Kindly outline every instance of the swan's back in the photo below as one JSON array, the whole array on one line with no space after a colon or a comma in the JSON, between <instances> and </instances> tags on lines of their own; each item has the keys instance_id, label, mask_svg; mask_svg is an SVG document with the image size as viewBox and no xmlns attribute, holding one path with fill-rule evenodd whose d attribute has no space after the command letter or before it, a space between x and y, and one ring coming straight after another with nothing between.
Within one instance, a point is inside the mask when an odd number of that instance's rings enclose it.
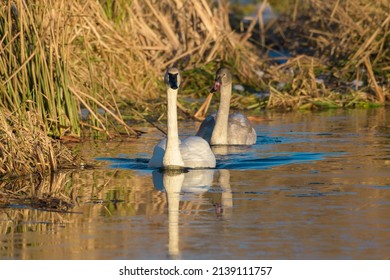
<instances>
[{"instance_id":1,"label":"swan's back","mask_svg":"<svg viewBox=\"0 0 390 280\"><path fill-rule=\"evenodd\" d=\"M228 130L228 140L229 144L234 145L251 145L256 143L257 137L256 133L254 129L251 125L247 117L241 113L235 113L229 115Z\"/></svg>"},{"instance_id":2,"label":"swan's back","mask_svg":"<svg viewBox=\"0 0 390 280\"><path fill-rule=\"evenodd\" d=\"M190 136L183 140L180 145L180 150L185 166L185 167L196 168L206 168L204 167L213 168L216 166L216 160L214 155L207 141L200 137L194 136Z\"/></svg>"},{"instance_id":3,"label":"swan's back","mask_svg":"<svg viewBox=\"0 0 390 280\"><path fill-rule=\"evenodd\" d=\"M237 112L238 113L229 114L228 125L228 134L227 145L252 145L256 143L257 136L255 131L251 125L247 117L241 113ZM203 138L209 143L215 126L216 118L216 113L213 113L206 118L202 123L196 135Z\"/></svg>"},{"instance_id":4,"label":"swan's back","mask_svg":"<svg viewBox=\"0 0 390 280\"><path fill-rule=\"evenodd\" d=\"M195 136L191 136L181 141L179 140L180 144L179 148L184 163L184 167L191 168L214 168L216 165L216 161L215 156L212 151L208 143L203 138ZM148 166L154 168L158 168L163 167L163 158L165 153L166 143L166 138L164 138L155 146L152 157L149 162Z\"/></svg>"}]
</instances>

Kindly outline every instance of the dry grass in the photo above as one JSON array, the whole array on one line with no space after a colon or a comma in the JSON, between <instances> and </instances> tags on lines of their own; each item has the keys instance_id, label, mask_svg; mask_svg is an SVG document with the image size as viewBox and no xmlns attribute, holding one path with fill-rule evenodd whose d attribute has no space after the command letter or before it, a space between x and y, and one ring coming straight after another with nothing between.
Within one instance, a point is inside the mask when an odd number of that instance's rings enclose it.
<instances>
[{"instance_id":1,"label":"dry grass","mask_svg":"<svg viewBox=\"0 0 390 280\"><path fill-rule=\"evenodd\" d=\"M254 53L253 47L249 44L241 42L240 36L231 30L228 18L229 8L223 1L219 1L217 6L212 6L207 0L193 1L178 0L173 2L169 1L133 1L130 7L132 12L130 24L136 33L135 42L145 53L148 62L160 71L164 71L168 65L178 64L183 68L204 65L216 61L226 61L237 56L237 70L244 76L253 78L253 70L248 70L248 65L254 66L257 62L256 68L261 68L261 61Z\"/></svg>"},{"instance_id":2,"label":"dry grass","mask_svg":"<svg viewBox=\"0 0 390 280\"><path fill-rule=\"evenodd\" d=\"M0 103L13 111L34 108L42 117L53 136L61 138L65 135L80 136L80 127L87 127L110 134L110 129L118 125L119 131L139 135L123 121L119 107L126 105L137 110L149 106L148 100L158 98L161 91L160 77L168 66L177 65L181 68L200 67L208 63L228 61L234 58L233 64L239 76L248 81L256 78L254 70L261 68L262 64L249 43L240 41L240 36L231 30L228 20L228 8L222 0L217 7L205 0L193 1L178 0L174 1L104 1L59 1L43 0L34 2L18 0L8 2L2 6L0 17L5 25L1 30L0 67L3 73L3 85L0 89L4 96ZM88 109L88 118L80 117L80 108ZM98 112L98 108L103 109L104 115Z\"/></svg>"},{"instance_id":3,"label":"dry grass","mask_svg":"<svg viewBox=\"0 0 390 280\"><path fill-rule=\"evenodd\" d=\"M37 173L42 175L56 171L61 168L76 167L77 161L69 150L64 145L48 136L47 131L43 122L36 114L29 112L23 118L3 109L0 113L0 179L16 177L23 175Z\"/></svg>"},{"instance_id":4,"label":"dry grass","mask_svg":"<svg viewBox=\"0 0 390 280\"><path fill-rule=\"evenodd\" d=\"M271 93L267 108L285 108L349 107L362 102L384 104L389 98L389 27L388 0L373 1L359 0L340 1L298 0L277 20L265 25L256 25L266 4L261 6L257 16L242 34L231 29L229 18L230 7L225 1L148 0L86 1L45 0L34 1L4 1L0 9L0 80L1 131L2 175L10 172L16 175L29 173L54 171L69 160L68 154L46 135L58 138L80 137L83 127L111 135L122 133L136 135L140 133L127 125L122 116L124 109L129 118L143 120L152 114L164 118L165 105L162 96L161 77L167 66L175 65L183 69L184 78L182 96L205 97L217 68L223 65L231 68L238 82ZM252 96L240 96L236 94L232 101L232 107L262 108L264 102ZM286 49L293 57L287 63L280 65L273 63L266 55L268 49ZM190 108L182 108L189 115L201 105L189 104ZM364 85L358 89L350 86L353 80L363 81ZM88 111L88 116L81 116L81 109ZM18 149L26 154L14 154Z\"/></svg>"},{"instance_id":5,"label":"dry grass","mask_svg":"<svg viewBox=\"0 0 390 280\"><path fill-rule=\"evenodd\" d=\"M39 104L48 104L41 116L57 129L54 135L61 137L66 134L79 134L78 126L90 127L107 133L115 123L131 134L139 134L124 123L120 108L130 107L139 112L127 111L133 119L139 119L139 113L146 115L164 110L164 106L157 101L161 91L160 76L168 66L175 65L183 69L194 69L184 82L189 94L203 92L197 96L206 96L207 88L198 82L193 85L191 81L206 77L208 81L216 69L223 64L231 67L240 83L268 89L281 80L290 85L303 78L301 94L317 97L319 91L330 93L334 91L333 81L337 79L343 84L356 79L366 80L368 94L373 94L378 102L384 103L388 93L389 25L388 4L386 0L374 1L357 0L343 1L335 0L324 3L318 0L294 1L280 18L266 25L258 24L267 1L261 5L256 17L242 35L232 30L229 20L230 9L225 0L214 3L205 0L191 1L180 0L172 1L124 1L57 1L43 0L24 4L20 1L9 1L3 8L4 16L8 21L7 35L2 38L3 51L6 56L15 56L17 51L11 52L11 47L17 40L34 35L35 48L25 53L13 68L7 69L6 86L2 88L3 93L12 90L14 96L21 92L35 92L39 95L60 94L69 106L64 110L64 101L54 104L40 100ZM291 71L288 66L274 67L266 55L267 50L281 47L297 57L288 63L291 68L301 70L300 54L319 62L304 73L299 72L286 79ZM30 72L39 73L43 66L48 70L43 78L45 87L37 87L38 78ZM321 74L326 75L325 90L314 85L313 78ZM90 116L86 119L79 118L79 110L82 106L88 109ZM12 16L12 2L17 8L20 17ZM42 67L34 69L28 65L35 60ZM204 68L206 74L202 77L196 69ZM27 46L29 41L21 41L20 46ZM21 25L16 22L17 18L25 20ZM98 113L97 108L105 109L103 114ZM15 100L15 109L22 100ZM266 76L258 75L262 70Z\"/></svg>"},{"instance_id":6,"label":"dry grass","mask_svg":"<svg viewBox=\"0 0 390 280\"><path fill-rule=\"evenodd\" d=\"M120 125L120 130L135 135L139 134L130 128L123 120L115 101L117 91L122 87L114 85L119 83L115 76L115 68L121 68L121 64L127 62L141 71L145 69L143 60L137 65L131 57L138 54L134 52L119 53L108 45L126 45L118 39L124 39L113 32L111 26L95 15L104 14L100 5L93 1L88 1L90 5L86 5L73 1L49 1L27 2L20 0L7 2L0 8L0 20L2 24L0 30L0 67L2 80L0 106L5 107L22 115L26 111L36 111L44 122L48 132L54 137L61 138L65 135L76 137L80 136L82 125L109 134L115 124ZM141 82L126 78L135 76L134 71L127 73L130 66L121 70L128 75L124 77L118 74L121 79L137 85ZM81 108L85 108L89 113L87 118L81 117ZM106 34L110 34L108 42L104 42L100 38ZM98 109L104 109L104 114L99 114ZM99 31L98 26L103 26Z\"/></svg>"},{"instance_id":7,"label":"dry grass","mask_svg":"<svg viewBox=\"0 0 390 280\"><path fill-rule=\"evenodd\" d=\"M272 78L270 79L272 96L268 108L299 108L305 103L308 108L320 98L324 98L325 103L333 99L331 106L342 107L350 105L352 100L364 101L370 103L384 104L390 98L389 87L390 69L388 65L390 58L390 25L389 4L387 0L373 1L357 0L343 1L335 0L326 2L315 0L308 0L300 1L296 0L294 9L273 23L274 27L272 32L267 33L268 47L282 48L294 56L287 64L269 68ZM279 81L285 82L288 86L280 92L271 86ZM363 86L359 88L351 86L354 80L364 82ZM322 79L324 83L318 83L317 77Z\"/></svg>"}]
</instances>

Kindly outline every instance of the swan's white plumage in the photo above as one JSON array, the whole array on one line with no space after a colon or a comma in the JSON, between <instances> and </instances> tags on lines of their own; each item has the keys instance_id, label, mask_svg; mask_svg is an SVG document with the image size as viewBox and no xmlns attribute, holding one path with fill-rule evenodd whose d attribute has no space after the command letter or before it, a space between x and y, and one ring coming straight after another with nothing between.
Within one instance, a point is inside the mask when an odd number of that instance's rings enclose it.
<instances>
[{"instance_id":1,"label":"swan's white plumage","mask_svg":"<svg viewBox=\"0 0 390 280\"><path fill-rule=\"evenodd\" d=\"M179 141L179 147L182 158L184 163L184 167L191 168L214 168L216 165L216 160L214 155L210 148L209 144L201 137L191 136ZM149 162L149 167L158 168L163 167L163 158L165 154L166 143L167 139L164 138L155 146L151 160Z\"/></svg>"},{"instance_id":2,"label":"swan's white plumage","mask_svg":"<svg viewBox=\"0 0 390 280\"><path fill-rule=\"evenodd\" d=\"M183 140L180 145L180 149L184 163L185 167L196 168L200 168L204 167L213 168L216 166L216 160L214 155L208 143L203 138L195 136L190 136Z\"/></svg>"}]
</instances>

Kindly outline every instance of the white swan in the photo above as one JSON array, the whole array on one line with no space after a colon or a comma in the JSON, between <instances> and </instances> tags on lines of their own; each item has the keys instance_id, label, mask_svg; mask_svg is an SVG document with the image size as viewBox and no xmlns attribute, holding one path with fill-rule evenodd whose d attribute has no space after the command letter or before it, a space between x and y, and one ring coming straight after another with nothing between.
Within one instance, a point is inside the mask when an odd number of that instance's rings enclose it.
<instances>
[{"instance_id":1,"label":"white swan","mask_svg":"<svg viewBox=\"0 0 390 280\"><path fill-rule=\"evenodd\" d=\"M240 113L229 114L232 85L232 79L230 71L225 68L220 68L217 72L214 86L212 87L211 92L216 92L220 87L220 105L217 114L211 114L203 121L196 135L203 138L212 145L251 145L256 143L256 133L246 116Z\"/></svg>"},{"instance_id":2,"label":"white swan","mask_svg":"<svg viewBox=\"0 0 390 280\"><path fill-rule=\"evenodd\" d=\"M153 155L149 163L149 167L161 167L165 169L183 169L184 167L189 168L214 168L216 165L216 159L208 143L203 138L196 136L191 136L181 141L178 136L177 109L177 95L180 84L181 77L177 68L169 68L163 78L167 88L167 138L165 138L158 143L154 149Z\"/></svg>"}]
</instances>

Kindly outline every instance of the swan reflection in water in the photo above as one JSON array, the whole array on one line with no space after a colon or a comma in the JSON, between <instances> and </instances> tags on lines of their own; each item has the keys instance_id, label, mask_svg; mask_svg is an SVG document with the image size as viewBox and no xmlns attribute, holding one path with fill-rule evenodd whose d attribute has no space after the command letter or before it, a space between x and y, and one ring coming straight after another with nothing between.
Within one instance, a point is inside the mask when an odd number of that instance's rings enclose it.
<instances>
[{"instance_id":1,"label":"swan reflection in water","mask_svg":"<svg viewBox=\"0 0 390 280\"><path fill-rule=\"evenodd\" d=\"M179 223L180 201L183 200L191 200L191 195L198 196L209 191L213 184L215 170L209 169L205 169L203 170L189 170L188 172L170 171L169 170L163 171L156 170L152 172L154 186L157 190L164 191L166 194L168 210L168 219L169 223L168 230L169 234L168 251L170 258L175 259L180 259L180 249L179 242L180 238L179 233ZM229 211L224 211L233 207L232 194L230 186L230 175L228 170L219 170L219 185L222 191L221 204L215 204L217 216L220 217Z\"/></svg>"}]
</instances>

